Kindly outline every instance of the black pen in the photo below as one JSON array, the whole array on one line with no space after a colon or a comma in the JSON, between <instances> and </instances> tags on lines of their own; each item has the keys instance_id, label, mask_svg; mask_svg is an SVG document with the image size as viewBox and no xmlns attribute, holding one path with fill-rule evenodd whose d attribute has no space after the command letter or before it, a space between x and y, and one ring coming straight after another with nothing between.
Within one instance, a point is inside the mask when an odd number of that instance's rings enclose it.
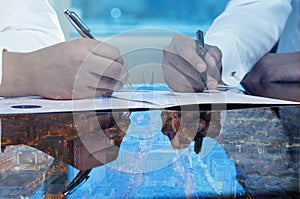
<instances>
[{"instance_id":1,"label":"black pen","mask_svg":"<svg viewBox=\"0 0 300 199\"><path fill-rule=\"evenodd\" d=\"M90 28L86 25L74 11L71 11L67 9L65 9L64 12L65 15L68 20L82 37L85 38L95 39L90 32L91 32ZM129 83L126 84L129 88L133 88L131 84ZM120 63L122 64L121 61Z\"/></svg>"},{"instance_id":2,"label":"black pen","mask_svg":"<svg viewBox=\"0 0 300 199\"><path fill-rule=\"evenodd\" d=\"M196 50L198 55L204 60L206 51L204 47L204 36L202 31L200 30L199 29L196 33ZM207 83L206 85L207 78L205 74L201 72L200 77L204 86L204 89L207 89Z\"/></svg>"}]
</instances>

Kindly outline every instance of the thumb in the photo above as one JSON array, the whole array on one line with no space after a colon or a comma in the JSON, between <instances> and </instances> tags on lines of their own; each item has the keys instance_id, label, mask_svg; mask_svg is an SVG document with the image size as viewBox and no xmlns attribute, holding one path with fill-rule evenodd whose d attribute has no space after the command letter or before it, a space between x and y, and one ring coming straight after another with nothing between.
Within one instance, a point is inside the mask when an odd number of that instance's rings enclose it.
<instances>
[{"instance_id":1,"label":"thumb","mask_svg":"<svg viewBox=\"0 0 300 199\"><path fill-rule=\"evenodd\" d=\"M210 89L216 89L221 79L220 68L218 63L221 61L216 59L216 58L221 57L221 56L214 54L213 51L208 51L205 55L205 59L207 66L207 88Z\"/></svg>"}]
</instances>

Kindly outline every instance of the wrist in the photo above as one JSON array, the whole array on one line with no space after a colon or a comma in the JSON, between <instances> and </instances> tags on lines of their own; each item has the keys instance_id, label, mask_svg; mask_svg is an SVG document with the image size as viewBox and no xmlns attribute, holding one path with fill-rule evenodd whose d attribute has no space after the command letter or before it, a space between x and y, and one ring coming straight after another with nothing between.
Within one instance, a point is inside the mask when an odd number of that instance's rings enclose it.
<instances>
[{"instance_id":1,"label":"wrist","mask_svg":"<svg viewBox=\"0 0 300 199\"><path fill-rule=\"evenodd\" d=\"M30 67L30 59L27 58L28 53L21 53L11 52L4 50L2 56L2 82L0 86L0 96L20 96L33 95L31 82L32 82Z\"/></svg>"}]
</instances>

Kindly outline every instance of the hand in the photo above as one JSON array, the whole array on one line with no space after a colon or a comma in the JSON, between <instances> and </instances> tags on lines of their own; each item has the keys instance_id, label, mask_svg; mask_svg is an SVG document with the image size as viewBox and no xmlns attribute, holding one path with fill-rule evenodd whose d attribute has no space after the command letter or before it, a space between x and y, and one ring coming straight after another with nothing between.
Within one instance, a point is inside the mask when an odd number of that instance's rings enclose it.
<instances>
[{"instance_id":1,"label":"hand","mask_svg":"<svg viewBox=\"0 0 300 199\"><path fill-rule=\"evenodd\" d=\"M262 83L275 82L300 82L300 52L295 53L285 54L277 54L269 53L262 57L248 74L243 78L242 82Z\"/></svg>"},{"instance_id":2,"label":"hand","mask_svg":"<svg viewBox=\"0 0 300 199\"><path fill-rule=\"evenodd\" d=\"M85 170L106 164L115 160L118 156L121 144L125 136L130 124L130 118L122 112L103 112L95 114L95 112L81 112L79 113L41 114L0 115L0 119L2 122L2 141L0 145L2 152L5 152L5 148L8 146L17 145L31 146L49 155L80 170ZM49 139L50 139L57 144L45 148L44 143L49 143ZM29 130L28 126L36 126L33 131L38 133L32 133L32 130ZM74 145L74 148L70 147L66 148L62 147L63 145L72 146ZM21 134L20 129L25 129ZM58 149L57 153L53 152ZM57 136L59 134L62 136Z\"/></svg>"},{"instance_id":3,"label":"hand","mask_svg":"<svg viewBox=\"0 0 300 199\"><path fill-rule=\"evenodd\" d=\"M208 89L216 89L220 80L221 63L222 55L221 51L217 47L205 45L206 52L204 60L197 54L196 49L196 42L189 37L182 35L175 35L170 44L164 49L164 54L162 66L165 81L174 91L183 92L201 92L205 89L205 85L204 85L200 76L201 73L206 73L207 77L207 81L206 83Z\"/></svg>"},{"instance_id":4,"label":"hand","mask_svg":"<svg viewBox=\"0 0 300 199\"><path fill-rule=\"evenodd\" d=\"M38 95L46 98L57 99L64 99L91 98L101 96L110 96L114 90L121 89L124 84L128 81L128 74L126 65L120 57L118 49L108 44L89 39L77 39L71 41L65 42L29 53L23 53L3 52L3 76L2 83L0 87L0 96L7 96Z\"/></svg>"},{"instance_id":5,"label":"hand","mask_svg":"<svg viewBox=\"0 0 300 199\"><path fill-rule=\"evenodd\" d=\"M242 85L249 94L252 95L260 96L265 97L279 99L283 100L296 101L300 102L300 82L293 83L289 82L285 83L286 82L271 82L261 83L245 82L241 82Z\"/></svg>"},{"instance_id":6,"label":"hand","mask_svg":"<svg viewBox=\"0 0 300 199\"><path fill-rule=\"evenodd\" d=\"M192 112L178 111L163 111L161 114L163 124L162 125L162 133L167 136L170 140L173 148L178 149L186 149L193 141L198 132L203 132L205 136L209 124L206 119L206 112L200 112L196 111Z\"/></svg>"},{"instance_id":7,"label":"hand","mask_svg":"<svg viewBox=\"0 0 300 199\"><path fill-rule=\"evenodd\" d=\"M176 149L186 149L194 140L194 150L196 154L200 153L202 146L203 139L205 136L213 138L217 138L219 135L221 127L221 113L218 111L187 111L189 112L183 111L163 111L161 114L163 124L162 125L162 133L167 136L170 140L173 148Z\"/></svg>"},{"instance_id":8,"label":"hand","mask_svg":"<svg viewBox=\"0 0 300 199\"><path fill-rule=\"evenodd\" d=\"M70 158L67 163L73 166L78 169L83 170L87 170L99 166L107 164L115 160L118 156L121 144L130 124L130 118L123 114L123 112L117 112L113 113L109 112L103 112L98 114L90 113L83 113L73 114L74 125L79 136L75 138L77 145L82 146L77 149L78 153L74 153L74 158ZM73 132L73 134L69 134L70 137L75 137Z\"/></svg>"}]
</instances>

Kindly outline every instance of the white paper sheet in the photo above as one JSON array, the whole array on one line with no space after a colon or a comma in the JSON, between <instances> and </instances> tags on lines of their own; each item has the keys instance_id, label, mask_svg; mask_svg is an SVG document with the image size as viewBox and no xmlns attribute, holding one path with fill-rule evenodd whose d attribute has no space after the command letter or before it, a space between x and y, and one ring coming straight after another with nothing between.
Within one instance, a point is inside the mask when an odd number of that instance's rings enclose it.
<instances>
[{"instance_id":1,"label":"white paper sheet","mask_svg":"<svg viewBox=\"0 0 300 199\"><path fill-rule=\"evenodd\" d=\"M107 110L113 110L144 109L161 109L184 105L202 104L207 105L218 105L222 104L225 110L227 104L236 105L296 105L300 103L296 102L259 97L246 95L236 89L232 89L227 91L212 91L201 93L177 93L164 88L159 85L150 89L144 89L135 85L133 90L124 90L116 92L110 97L90 99L72 100L50 100L41 98L36 96L5 98L0 99L0 114L14 114L37 113L71 112L80 111Z\"/></svg>"}]
</instances>

